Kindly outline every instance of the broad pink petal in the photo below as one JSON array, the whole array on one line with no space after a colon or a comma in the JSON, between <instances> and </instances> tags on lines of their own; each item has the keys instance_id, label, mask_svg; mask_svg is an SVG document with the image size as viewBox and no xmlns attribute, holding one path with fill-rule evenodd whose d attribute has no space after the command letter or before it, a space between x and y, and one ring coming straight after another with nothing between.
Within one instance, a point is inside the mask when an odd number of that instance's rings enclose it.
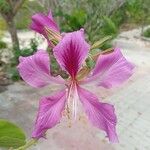
<instances>
[{"instance_id":1,"label":"broad pink petal","mask_svg":"<svg viewBox=\"0 0 150 150\"><path fill-rule=\"evenodd\" d=\"M61 41L55 46L53 52L54 50L54 55L60 65L64 70L68 71L69 74L74 78L79 70L83 62L86 58L88 54L89 47L88 43L84 40L83 33L82 29L81 31L77 31L69 33L66 33Z\"/></svg>"},{"instance_id":2,"label":"broad pink petal","mask_svg":"<svg viewBox=\"0 0 150 150\"><path fill-rule=\"evenodd\" d=\"M92 72L92 75L88 78L87 78L85 82L95 81L96 84L103 87L108 88L114 87L121 84L122 83L130 77L133 73L134 65L127 61L123 55L122 54L120 50L121 49L116 48L112 53L100 55L96 63L95 67Z\"/></svg>"},{"instance_id":3,"label":"broad pink petal","mask_svg":"<svg viewBox=\"0 0 150 150\"><path fill-rule=\"evenodd\" d=\"M62 111L63 111L65 107L66 97L66 92L67 91L63 90L46 97L41 98L40 104L36 121L34 129L32 133L32 137L37 139L45 136L45 132L49 129L53 127L57 124L58 124L62 116Z\"/></svg>"},{"instance_id":4,"label":"broad pink petal","mask_svg":"<svg viewBox=\"0 0 150 150\"><path fill-rule=\"evenodd\" d=\"M34 87L41 87L45 86L53 81L54 83L61 81L60 84L62 81L61 79L57 79L53 77L50 76L50 63L49 56L47 52L43 50L38 50L34 55L26 57L20 57L19 59L20 63L19 63L18 67L17 67L21 77L25 81L30 85Z\"/></svg>"},{"instance_id":5,"label":"broad pink petal","mask_svg":"<svg viewBox=\"0 0 150 150\"><path fill-rule=\"evenodd\" d=\"M114 112L114 107L112 105L105 103L103 103L99 102L98 98L92 93L87 90L84 89L80 87L78 87L78 89L79 97L82 103L89 120L93 125L100 129L104 130L106 133L108 137L111 142L118 142L118 138L116 132L116 125L117 121L116 116Z\"/></svg>"},{"instance_id":6,"label":"broad pink petal","mask_svg":"<svg viewBox=\"0 0 150 150\"><path fill-rule=\"evenodd\" d=\"M59 32L59 29L57 25L52 16L51 12L49 12L48 16L44 15L46 14L38 13L32 16L32 22L30 26L31 29L34 30L39 33L44 35L45 37L45 27L46 27L55 31Z\"/></svg>"}]
</instances>

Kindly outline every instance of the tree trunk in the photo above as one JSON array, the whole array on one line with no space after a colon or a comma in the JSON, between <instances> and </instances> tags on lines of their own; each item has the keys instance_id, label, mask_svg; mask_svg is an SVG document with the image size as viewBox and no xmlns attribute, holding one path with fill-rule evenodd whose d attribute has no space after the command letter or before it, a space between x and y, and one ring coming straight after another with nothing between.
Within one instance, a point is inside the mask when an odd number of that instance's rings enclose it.
<instances>
[{"instance_id":1,"label":"tree trunk","mask_svg":"<svg viewBox=\"0 0 150 150\"><path fill-rule=\"evenodd\" d=\"M17 34L16 26L15 25L13 17L12 19L6 20L8 27L9 32L11 36L12 44L14 50L19 50L19 40Z\"/></svg>"}]
</instances>

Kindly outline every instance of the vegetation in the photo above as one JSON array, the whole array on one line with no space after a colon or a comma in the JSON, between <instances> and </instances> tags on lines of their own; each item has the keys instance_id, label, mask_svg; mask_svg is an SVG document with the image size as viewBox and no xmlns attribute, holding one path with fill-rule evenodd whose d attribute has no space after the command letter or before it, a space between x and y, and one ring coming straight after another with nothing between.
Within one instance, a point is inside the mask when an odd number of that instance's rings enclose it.
<instances>
[{"instance_id":1,"label":"vegetation","mask_svg":"<svg viewBox=\"0 0 150 150\"><path fill-rule=\"evenodd\" d=\"M0 147L11 148L9 147L17 148L23 145L25 145L26 141L26 137L24 132L21 130L23 129L21 129L14 124L6 120L4 120L0 119Z\"/></svg>"},{"instance_id":2,"label":"vegetation","mask_svg":"<svg viewBox=\"0 0 150 150\"><path fill-rule=\"evenodd\" d=\"M19 13L16 15L15 20L17 29L26 29L28 28L31 21L31 17L33 13L39 12L43 12L47 13L49 6L53 11L56 18L62 28L61 27L62 32L66 32L79 29L79 28L84 27L87 33L88 37L87 37L90 41L94 42L94 41L98 40L105 35L110 35L111 32L114 32L111 34L117 34L121 28L125 26L125 24L128 24L128 27L133 27L139 25L143 25L143 26L150 23L150 11L149 7L150 5L150 1L148 0L119 0L121 1L107 0L108 1L103 0L99 1L100 0L95 0L91 1L87 0L76 1L70 0L60 1L56 0L56 1L47 0L47 1L40 0L38 1L26 1L23 6ZM10 9L6 7L5 9ZM55 4L57 1L57 5Z\"/></svg>"},{"instance_id":3,"label":"vegetation","mask_svg":"<svg viewBox=\"0 0 150 150\"><path fill-rule=\"evenodd\" d=\"M150 28L146 29L143 33L143 37L144 36L148 38L150 38Z\"/></svg>"},{"instance_id":4,"label":"vegetation","mask_svg":"<svg viewBox=\"0 0 150 150\"><path fill-rule=\"evenodd\" d=\"M13 49L19 49L19 40L17 34L16 28L14 20L14 18L16 15L18 11L25 1L26 0L7 0L9 1L4 0L0 0L0 13L3 18L5 21L7 25L9 33L10 33L12 41L13 47Z\"/></svg>"},{"instance_id":5,"label":"vegetation","mask_svg":"<svg viewBox=\"0 0 150 150\"><path fill-rule=\"evenodd\" d=\"M7 45L4 41L0 41L0 49L8 48L7 47Z\"/></svg>"},{"instance_id":6,"label":"vegetation","mask_svg":"<svg viewBox=\"0 0 150 150\"><path fill-rule=\"evenodd\" d=\"M24 56L22 57L33 55L37 50L38 43L36 39L32 39L30 42L30 48L25 48L18 50L15 51L14 56L11 60L11 62L10 66L8 66L6 70L7 70L7 74L8 73L10 78L14 81L16 81L20 79L20 77L18 71L16 67L18 65L18 61L20 56Z\"/></svg>"}]
</instances>

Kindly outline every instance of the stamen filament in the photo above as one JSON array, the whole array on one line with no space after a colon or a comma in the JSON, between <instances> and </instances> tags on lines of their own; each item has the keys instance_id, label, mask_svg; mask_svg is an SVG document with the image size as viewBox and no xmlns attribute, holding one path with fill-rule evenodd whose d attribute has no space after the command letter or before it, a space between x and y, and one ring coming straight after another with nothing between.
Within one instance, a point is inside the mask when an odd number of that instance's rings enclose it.
<instances>
[{"instance_id":1,"label":"stamen filament","mask_svg":"<svg viewBox=\"0 0 150 150\"><path fill-rule=\"evenodd\" d=\"M73 118L74 122L77 118L77 105L78 105L76 97L77 97L76 85L77 84L73 82L69 85L71 86L68 88L67 103L68 101L67 109L67 113L68 119ZM71 118L70 116L70 112L72 116ZM70 110L71 108L71 112Z\"/></svg>"}]
</instances>

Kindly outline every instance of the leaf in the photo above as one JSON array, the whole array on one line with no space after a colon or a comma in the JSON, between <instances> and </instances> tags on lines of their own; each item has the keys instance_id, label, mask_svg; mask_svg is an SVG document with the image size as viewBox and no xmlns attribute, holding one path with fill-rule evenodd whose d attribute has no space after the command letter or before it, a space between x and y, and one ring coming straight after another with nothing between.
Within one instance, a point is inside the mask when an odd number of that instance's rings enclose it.
<instances>
[{"instance_id":1,"label":"leaf","mask_svg":"<svg viewBox=\"0 0 150 150\"><path fill-rule=\"evenodd\" d=\"M18 127L14 124L6 120L0 119L0 147L8 147L6 148L10 147L17 148L23 145L25 145L26 141L25 142L26 138L25 135L21 128Z\"/></svg>"},{"instance_id":2,"label":"leaf","mask_svg":"<svg viewBox=\"0 0 150 150\"><path fill-rule=\"evenodd\" d=\"M91 46L91 50L94 49L99 48L104 45L104 43L112 38L112 36L107 36L101 39L102 40L97 41Z\"/></svg>"},{"instance_id":3,"label":"leaf","mask_svg":"<svg viewBox=\"0 0 150 150\"><path fill-rule=\"evenodd\" d=\"M110 53L115 49L111 48L107 48L109 49L105 49L104 51L97 51L95 54L91 55L91 57L95 62L99 56L99 55L103 54Z\"/></svg>"}]
</instances>

